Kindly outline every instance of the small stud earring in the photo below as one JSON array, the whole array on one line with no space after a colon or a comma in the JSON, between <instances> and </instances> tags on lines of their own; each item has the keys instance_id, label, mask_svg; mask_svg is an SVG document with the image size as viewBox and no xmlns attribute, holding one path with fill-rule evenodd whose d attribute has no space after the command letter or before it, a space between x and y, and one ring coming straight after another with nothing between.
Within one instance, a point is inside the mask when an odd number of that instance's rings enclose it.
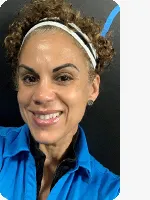
<instances>
[{"instance_id":1,"label":"small stud earring","mask_svg":"<svg viewBox=\"0 0 150 200\"><path fill-rule=\"evenodd\" d=\"M93 100L88 100L88 106L92 106L94 102Z\"/></svg>"}]
</instances>

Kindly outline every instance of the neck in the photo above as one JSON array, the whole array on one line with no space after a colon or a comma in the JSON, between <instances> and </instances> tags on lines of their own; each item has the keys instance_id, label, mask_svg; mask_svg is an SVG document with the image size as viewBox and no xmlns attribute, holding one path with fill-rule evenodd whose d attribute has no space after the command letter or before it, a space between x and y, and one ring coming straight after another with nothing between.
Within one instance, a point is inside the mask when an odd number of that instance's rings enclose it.
<instances>
[{"instance_id":1,"label":"neck","mask_svg":"<svg viewBox=\"0 0 150 200\"><path fill-rule=\"evenodd\" d=\"M72 141L73 137L76 133L77 132L77 128L71 133L69 133L64 136L66 137L64 137L59 141L55 144L48 144L50 145L44 144L39 144L39 149L45 154L46 158L45 164L48 163L52 165L50 166L54 166L53 167L58 165L62 160L68 148Z\"/></svg>"}]
</instances>

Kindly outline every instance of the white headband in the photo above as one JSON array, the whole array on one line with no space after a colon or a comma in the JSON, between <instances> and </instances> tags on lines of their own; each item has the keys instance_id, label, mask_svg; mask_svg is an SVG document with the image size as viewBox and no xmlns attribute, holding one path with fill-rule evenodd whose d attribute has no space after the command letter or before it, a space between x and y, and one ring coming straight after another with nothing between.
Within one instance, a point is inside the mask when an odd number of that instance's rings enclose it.
<instances>
[{"instance_id":1,"label":"white headband","mask_svg":"<svg viewBox=\"0 0 150 200\"><path fill-rule=\"evenodd\" d=\"M27 36L36 29L43 26L48 25L58 27L64 30L71 35L77 40L87 53L93 65L93 66L95 70L97 63L96 65L97 54L96 56L96 51L90 41L87 35L82 32L81 29L74 24L72 23L68 23L68 24L81 34L87 42L89 44L90 48L88 47L78 35L77 33L76 33L72 30L68 28L68 27L61 23L56 21L43 21L45 22L41 22L32 27L27 33L24 38L21 45L20 49L20 51L24 43ZM41 21L46 19L48 18L43 18L45 19L39 20ZM90 50L91 48L91 52Z\"/></svg>"}]
</instances>

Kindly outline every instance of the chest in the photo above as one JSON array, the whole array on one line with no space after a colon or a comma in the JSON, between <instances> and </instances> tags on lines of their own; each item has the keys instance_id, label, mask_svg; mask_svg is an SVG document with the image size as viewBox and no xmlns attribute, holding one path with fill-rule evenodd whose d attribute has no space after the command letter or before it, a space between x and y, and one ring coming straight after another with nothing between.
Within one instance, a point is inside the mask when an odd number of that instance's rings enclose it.
<instances>
[{"instance_id":1,"label":"chest","mask_svg":"<svg viewBox=\"0 0 150 200\"><path fill-rule=\"evenodd\" d=\"M22 158L17 159L16 157L14 158L10 158L6 159L3 163L3 167L0 172L0 192L5 199L14 200L35 200L37 191L36 186L36 170L34 162L32 162L32 156L30 159L26 160ZM84 179L82 175L82 171L69 172L63 175L55 185L53 188L52 185L53 176L46 171L43 175L41 183L40 192L39 190L38 200L55 200L59 199L64 200L71 200L69 199L78 200L83 200L85 196L88 196L87 200L97 200L97 198L94 198L90 195L97 194L96 189L96 184L93 189ZM51 186L53 189L50 190Z\"/></svg>"},{"instance_id":2,"label":"chest","mask_svg":"<svg viewBox=\"0 0 150 200\"><path fill-rule=\"evenodd\" d=\"M38 197L38 200L46 200L50 192L51 187L53 179L53 175L47 167L46 166L43 170L43 176L41 181L41 185Z\"/></svg>"},{"instance_id":3,"label":"chest","mask_svg":"<svg viewBox=\"0 0 150 200\"><path fill-rule=\"evenodd\" d=\"M38 200L46 200L50 192L50 187L43 187L45 186L41 187L38 198Z\"/></svg>"}]
</instances>

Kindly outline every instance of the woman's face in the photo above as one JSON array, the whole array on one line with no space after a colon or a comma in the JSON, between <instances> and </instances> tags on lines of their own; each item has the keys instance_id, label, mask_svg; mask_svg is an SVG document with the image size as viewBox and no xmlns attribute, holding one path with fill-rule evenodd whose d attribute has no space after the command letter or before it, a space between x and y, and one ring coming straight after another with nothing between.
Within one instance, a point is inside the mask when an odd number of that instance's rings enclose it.
<instances>
[{"instance_id":1,"label":"woman's face","mask_svg":"<svg viewBox=\"0 0 150 200\"><path fill-rule=\"evenodd\" d=\"M27 123L32 134L38 142L46 144L55 144L69 136L72 137L78 128L78 124L81 120L84 114L87 103L89 99L95 100L99 92L99 86L100 80L98 74L92 84L88 79L88 72L87 61L82 51L75 43L73 38L66 33L58 31L54 32L37 33L28 40L22 50L19 62L19 76L18 99L19 106L22 117L25 123Z\"/></svg>"}]
</instances>

